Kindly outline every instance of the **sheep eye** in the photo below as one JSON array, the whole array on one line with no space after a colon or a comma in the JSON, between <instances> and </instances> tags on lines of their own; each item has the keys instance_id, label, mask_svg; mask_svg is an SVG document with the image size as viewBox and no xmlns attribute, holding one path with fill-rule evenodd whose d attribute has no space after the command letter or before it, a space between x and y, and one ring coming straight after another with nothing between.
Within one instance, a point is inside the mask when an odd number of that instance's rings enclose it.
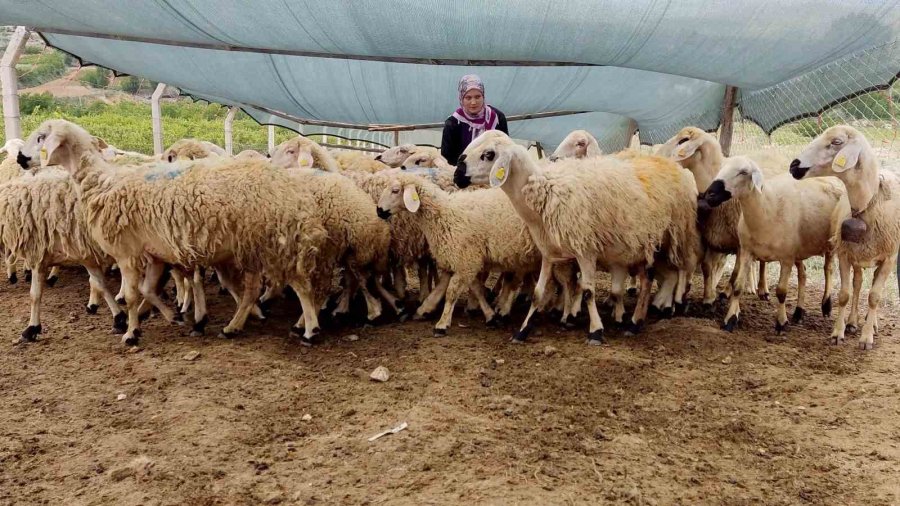
<instances>
[{"instance_id":1,"label":"sheep eye","mask_svg":"<svg viewBox=\"0 0 900 506\"><path fill-rule=\"evenodd\" d=\"M40 134L37 138L37 143L42 143L45 139L46 138L44 134Z\"/></svg>"},{"instance_id":2,"label":"sheep eye","mask_svg":"<svg viewBox=\"0 0 900 506\"><path fill-rule=\"evenodd\" d=\"M688 138L684 138L680 140L679 140L677 144L678 145L680 145L688 141L690 139Z\"/></svg>"},{"instance_id":3,"label":"sheep eye","mask_svg":"<svg viewBox=\"0 0 900 506\"><path fill-rule=\"evenodd\" d=\"M493 161L495 157L495 153L492 149L488 151L484 152L481 157L482 160L491 161Z\"/></svg>"},{"instance_id":4,"label":"sheep eye","mask_svg":"<svg viewBox=\"0 0 900 506\"><path fill-rule=\"evenodd\" d=\"M834 146L839 146L843 144L845 142L841 139L835 139L830 143Z\"/></svg>"},{"instance_id":5,"label":"sheep eye","mask_svg":"<svg viewBox=\"0 0 900 506\"><path fill-rule=\"evenodd\" d=\"M577 145L579 147L585 147L585 143L583 142L578 142Z\"/></svg>"},{"instance_id":6,"label":"sheep eye","mask_svg":"<svg viewBox=\"0 0 900 506\"><path fill-rule=\"evenodd\" d=\"M399 194L400 190L398 189L392 189L392 193L395 194Z\"/></svg>"}]
</instances>

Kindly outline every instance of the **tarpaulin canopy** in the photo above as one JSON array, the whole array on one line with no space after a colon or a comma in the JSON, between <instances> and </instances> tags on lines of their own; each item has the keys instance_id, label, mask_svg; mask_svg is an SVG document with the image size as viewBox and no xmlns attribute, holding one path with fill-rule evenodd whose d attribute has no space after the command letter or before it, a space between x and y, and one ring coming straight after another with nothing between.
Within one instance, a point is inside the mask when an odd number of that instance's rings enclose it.
<instances>
[{"instance_id":1,"label":"tarpaulin canopy","mask_svg":"<svg viewBox=\"0 0 900 506\"><path fill-rule=\"evenodd\" d=\"M845 0L720 1L578 0L563 3L546 0L415 0L370 0L221 2L213 0L167 0L135 2L116 0L68 0L56 2L0 0L0 22L34 27L53 45L98 65L172 84L202 98L224 99L242 106L258 120L269 121L271 109L301 119L345 122L352 125L441 123L457 105L455 83L462 74L476 72L485 79L487 100L510 116L556 111L585 113L512 122L511 134L553 147L572 129L585 127L610 147L636 123L643 142L660 143L687 123L708 129L718 126L725 86L738 86L743 114L768 130L853 94L889 84L900 70L896 40L900 37L900 9L897 1Z\"/></svg>"}]
</instances>

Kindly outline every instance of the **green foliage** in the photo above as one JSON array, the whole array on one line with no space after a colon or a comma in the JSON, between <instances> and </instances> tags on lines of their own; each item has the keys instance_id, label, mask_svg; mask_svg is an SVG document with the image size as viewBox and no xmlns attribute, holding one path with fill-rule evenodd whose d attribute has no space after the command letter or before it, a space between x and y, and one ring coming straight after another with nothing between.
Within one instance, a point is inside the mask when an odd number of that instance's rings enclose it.
<instances>
[{"instance_id":1,"label":"green foliage","mask_svg":"<svg viewBox=\"0 0 900 506\"><path fill-rule=\"evenodd\" d=\"M108 85L112 74L110 70L100 67L95 67L81 72L79 79L84 85L96 88L106 88Z\"/></svg>"},{"instance_id":2,"label":"green foliage","mask_svg":"<svg viewBox=\"0 0 900 506\"><path fill-rule=\"evenodd\" d=\"M794 133L803 137L814 138L830 127L844 122L829 116L825 115L820 118L808 118L800 120L790 125L790 130Z\"/></svg>"},{"instance_id":3,"label":"green foliage","mask_svg":"<svg viewBox=\"0 0 900 506\"><path fill-rule=\"evenodd\" d=\"M137 77L133 76L126 76L119 79L117 85L118 88L123 91L128 93L135 94L140 90L141 86L141 79Z\"/></svg>"},{"instance_id":4,"label":"green foliage","mask_svg":"<svg viewBox=\"0 0 900 506\"><path fill-rule=\"evenodd\" d=\"M44 101L29 114L22 110L22 124L23 136L27 137L40 123L47 119L60 118L75 122L93 134L101 137L111 144L121 149L149 154L153 153L151 110L148 102L125 100L112 104L96 101L56 99L48 106ZM164 145L168 146L180 139L191 137L209 141L224 147L224 135L223 122L228 110L226 107L181 99L162 103ZM244 149L255 149L264 152L267 148L267 129L245 114L239 112L233 124L234 152L237 153ZM276 144L297 135L292 131L276 127ZM0 146L5 141L0 128ZM27 100L45 100L42 95L35 95L43 98Z\"/></svg>"},{"instance_id":5,"label":"green foliage","mask_svg":"<svg viewBox=\"0 0 900 506\"><path fill-rule=\"evenodd\" d=\"M54 109L56 105L56 102L53 96L48 92L44 92L39 94L22 94L19 98L20 110L20 114L25 115L33 114L41 110L49 111Z\"/></svg>"},{"instance_id":6,"label":"green foliage","mask_svg":"<svg viewBox=\"0 0 900 506\"><path fill-rule=\"evenodd\" d=\"M51 49L48 49L42 52L23 55L16 66L20 88L28 88L36 86L58 78L65 74L67 68L64 57L62 53Z\"/></svg>"},{"instance_id":7,"label":"green foliage","mask_svg":"<svg viewBox=\"0 0 900 506\"><path fill-rule=\"evenodd\" d=\"M23 54L27 55L36 54L42 53L44 49L42 46L38 45L26 45L23 51Z\"/></svg>"}]
</instances>

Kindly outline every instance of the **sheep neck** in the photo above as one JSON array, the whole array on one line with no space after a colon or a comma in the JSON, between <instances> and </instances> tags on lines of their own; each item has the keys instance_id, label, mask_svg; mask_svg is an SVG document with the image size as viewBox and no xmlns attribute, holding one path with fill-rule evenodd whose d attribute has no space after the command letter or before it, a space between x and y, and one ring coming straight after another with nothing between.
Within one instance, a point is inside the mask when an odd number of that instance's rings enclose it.
<instances>
[{"instance_id":1,"label":"sheep neck","mask_svg":"<svg viewBox=\"0 0 900 506\"><path fill-rule=\"evenodd\" d=\"M98 166L102 161L98 155L90 151L88 151L81 154L78 164L71 172L73 178L80 186L89 175L100 171Z\"/></svg>"},{"instance_id":2,"label":"sheep neck","mask_svg":"<svg viewBox=\"0 0 900 506\"><path fill-rule=\"evenodd\" d=\"M521 191L532 175L541 173L541 168L529 158L526 153L519 153L513 157L509 168L510 172L508 178L501 188L506 194L518 214L529 227L542 227L542 222L541 217L537 212L527 205L522 196Z\"/></svg>"},{"instance_id":3,"label":"sheep neck","mask_svg":"<svg viewBox=\"0 0 900 506\"><path fill-rule=\"evenodd\" d=\"M865 153L860 156L860 175L853 182L843 181L847 190L848 199L850 204L853 215L857 217L865 212L871 204L880 187L880 180L878 164L873 154L869 153Z\"/></svg>"},{"instance_id":4,"label":"sheep neck","mask_svg":"<svg viewBox=\"0 0 900 506\"><path fill-rule=\"evenodd\" d=\"M419 225L430 244L432 241L441 239L442 231L435 228L434 224L438 223L443 213L443 209L447 208L449 201L449 196L441 190L434 188L427 188L422 185L417 185L417 191L420 201L420 206L418 210L415 214L419 217Z\"/></svg>"},{"instance_id":5,"label":"sheep neck","mask_svg":"<svg viewBox=\"0 0 900 506\"><path fill-rule=\"evenodd\" d=\"M738 199L741 209L743 219L748 229L755 230L765 230L770 227L774 217L772 216L776 210L770 194L765 186L759 191L752 189L743 195Z\"/></svg>"},{"instance_id":6,"label":"sheep neck","mask_svg":"<svg viewBox=\"0 0 900 506\"><path fill-rule=\"evenodd\" d=\"M699 192L704 192L711 184L716 177L724 161L724 157L718 144L713 141L709 141L703 143L698 149L696 154L690 158L689 168L693 174Z\"/></svg>"}]
</instances>

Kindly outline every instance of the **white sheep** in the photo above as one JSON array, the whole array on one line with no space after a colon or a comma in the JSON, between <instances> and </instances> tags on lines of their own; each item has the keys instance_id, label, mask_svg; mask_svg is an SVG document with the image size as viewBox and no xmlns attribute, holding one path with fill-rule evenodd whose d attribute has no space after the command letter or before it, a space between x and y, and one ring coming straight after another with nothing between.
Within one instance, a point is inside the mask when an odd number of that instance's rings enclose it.
<instances>
[{"instance_id":1,"label":"white sheep","mask_svg":"<svg viewBox=\"0 0 900 506\"><path fill-rule=\"evenodd\" d=\"M391 168L380 161L373 158L359 151L342 151L333 155L340 167L342 171L356 171L360 172L373 173Z\"/></svg>"},{"instance_id":2,"label":"white sheep","mask_svg":"<svg viewBox=\"0 0 900 506\"><path fill-rule=\"evenodd\" d=\"M792 321L799 324L804 314L806 276L803 261L814 256L824 256L825 286L821 308L825 317L831 313L831 269L832 247L830 240L833 234L831 216L845 192L837 180L825 179L797 182L788 173L766 180L761 169L747 157L739 156L728 159L705 193L705 201L714 208L732 199L740 205L741 217L738 224L740 247L736 268L739 278L731 294L729 308L725 318L724 328L732 332L740 316L741 279L750 268L750 258L780 263L780 276L776 292L778 303L775 330L779 334L786 330L788 322L785 305L789 279L793 266L797 267L798 283L798 298Z\"/></svg>"},{"instance_id":3,"label":"white sheep","mask_svg":"<svg viewBox=\"0 0 900 506\"><path fill-rule=\"evenodd\" d=\"M549 161L554 162L566 158L588 158L602 155L603 153L595 137L585 130L575 130L568 135L560 144L554 152L549 157Z\"/></svg>"},{"instance_id":4,"label":"white sheep","mask_svg":"<svg viewBox=\"0 0 900 506\"><path fill-rule=\"evenodd\" d=\"M172 144L168 149L164 151L160 157L164 161L173 162L179 159L193 160L213 156L227 156L224 149L208 141L203 141L190 138L186 139L181 139Z\"/></svg>"},{"instance_id":5,"label":"white sheep","mask_svg":"<svg viewBox=\"0 0 900 506\"><path fill-rule=\"evenodd\" d=\"M540 264L540 256L524 224L501 191L492 189L473 192L448 193L423 178L401 173L394 177L379 199L378 212L381 217L387 219L394 215L409 213L413 215L426 238L440 275L436 287L416 312L415 317L420 318L434 310L444 294L445 300L442 314L434 328L435 335L446 335L457 299L469 290L477 301L489 326L496 323L495 312L486 301L481 274L490 271L510 272L523 274L536 271ZM506 296L500 303L502 310L499 316L507 316L511 306L510 296Z\"/></svg>"},{"instance_id":6,"label":"white sheep","mask_svg":"<svg viewBox=\"0 0 900 506\"><path fill-rule=\"evenodd\" d=\"M841 282L838 304L838 311L832 336L835 345L844 341L846 327L846 304L850 302L849 287L851 271L854 275L854 291L850 322L854 324L861 288L863 268L876 267L868 299L868 311L859 341L860 349L869 350L874 346L878 308L881 301L885 284L898 260L900 245L900 178L895 173L882 170L875 153L862 133L848 125L838 125L828 129L813 140L790 165L790 172L797 180L811 177L834 176L841 180L846 188L848 201L834 213L834 227L840 231L835 233L835 252L838 258Z\"/></svg>"},{"instance_id":7,"label":"white sheep","mask_svg":"<svg viewBox=\"0 0 900 506\"><path fill-rule=\"evenodd\" d=\"M115 259L123 278L128 315L128 328L122 339L127 344L135 344L140 335L139 312L140 293L170 321L176 321L176 313L160 301L155 289L165 263L192 269L199 265L232 266L242 274L242 303L222 333L228 337L241 330L258 294L262 269L279 281L286 281L296 290L307 318L304 339L310 339L318 332L317 309L312 306L312 284L310 278L326 239L326 230L298 196L304 192L286 172L274 170L265 162L218 160L214 163L202 160L183 165L162 164L159 171L125 170L108 165L84 128L63 120L49 120L41 124L32 134L23 151L30 164L39 152L41 165L58 165L71 173L81 192L81 205L92 237L106 253ZM138 283L145 259L144 282Z\"/></svg>"},{"instance_id":8,"label":"white sheep","mask_svg":"<svg viewBox=\"0 0 900 506\"><path fill-rule=\"evenodd\" d=\"M248 159L253 160L266 160L267 156L255 150L248 149L240 152L234 158L238 160L244 160Z\"/></svg>"},{"instance_id":9,"label":"white sheep","mask_svg":"<svg viewBox=\"0 0 900 506\"><path fill-rule=\"evenodd\" d=\"M430 146L420 146L412 144L402 144L383 151L374 158L391 167L395 168L399 167L412 155L418 153L426 153L434 156L435 159L440 159L447 164L447 160L440 154L440 149Z\"/></svg>"},{"instance_id":10,"label":"white sheep","mask_svg":"<svg viewBox=\"0 0 900 506\"><path fill-rule=\"evenodd\" d=\"M106 283L105 270L112 264L112 259L104 253L91 237L83 218L80 195L75 183L67 172L57 169L42 169L36 175L26 174L0 186L0 241L7 250L21 260L32 270L31 287L31 315L28 326L21 335L23 341L33 341L42 333L41 306L44 284L44 274L52 267L63 265L69 266L80 265L86 268L90 276L91 298L87 309L90 314L96 312L95 292L99 292L109 307L114 318L114 328L121 332L125 330L125 313L116 303Z\"/></svg>"},{"instance_id":11,"label":"white sheep","mask_svg":"<svg viewBox=\"0 0 900 506\"><path fill-rule=\"evenodd\" d=\"M543 300L553 263L575 258L578 263L590 318L588 343L601 344L603 328L595 300L597 262L611 270L613 277L612 297L621 302L628 268L635 267L641 282L641 296L631 322L631 331L636 333L644 321L650 301L650 280L645 269L653 265L656 252L662 250L670 263L681 271L693 272L700 244L696 228L696 186L690 175L676 164L663 158L633 154L626 157L604 157L563 160L543 169L503 132L487 131L466 148L458 163L456 174L456 184L462 188L474 181L501 187L510 199L516 211L526 224L542 256L541 268L530 311L515 340L523 340L530 330L530 318Z\"/></svg>"},{"instance_id":12,"label":"white sheep","mask_svg":"<svg viewBox=\"0 0 900 506\"><path fill-rule=\"evenodd\" d=\"M331 153L326 149L310 139L303 136L298 136L281 143L270 154L270 161L274 166L286 169L296 167L305 169L316 168L331 172L340 172L340 166Z\"/></svg>"}]
</instances>

